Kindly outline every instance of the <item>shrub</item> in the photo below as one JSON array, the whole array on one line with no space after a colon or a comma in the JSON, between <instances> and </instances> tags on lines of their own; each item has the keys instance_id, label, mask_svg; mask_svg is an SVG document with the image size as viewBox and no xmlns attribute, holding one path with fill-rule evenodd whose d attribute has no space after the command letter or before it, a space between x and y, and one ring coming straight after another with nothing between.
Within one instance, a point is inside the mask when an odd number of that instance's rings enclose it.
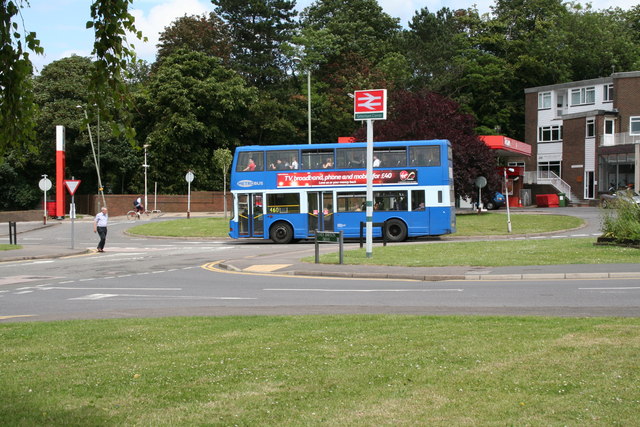
<instances>
[{"instance_id":1,"label":"shrub","mask_svg":"<svg viewBox=\"0 0 640 427\"><path fill-rule=\"evenodd\" d=\"M605 237L609 237L614 239L618 242L628 242L626 241L640 242L640 205L636 204L633 200L629 200L621 198L613 202L614 209L605 212L603 218L602 229Z\"/></svg>"}]
</instances>

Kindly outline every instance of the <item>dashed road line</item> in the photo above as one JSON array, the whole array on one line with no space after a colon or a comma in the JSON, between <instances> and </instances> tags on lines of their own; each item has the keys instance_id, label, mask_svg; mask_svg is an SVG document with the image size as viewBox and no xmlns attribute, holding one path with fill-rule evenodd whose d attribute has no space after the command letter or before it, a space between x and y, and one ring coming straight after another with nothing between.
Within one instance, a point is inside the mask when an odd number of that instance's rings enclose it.
<instances>
[{"instance_id":1,"label":"dashed road line","mask_svg":"<svg viewBox=\"0 0 640 427\"><path fill-rule=\"evenodd\" d=\"M298 292L296 291L305 292L344 292L367 293L376 293L379 292L388 293L423 292L463 292L463 289L456 288L428 289L345 289L301 288L265 288L264 291L284 291L291 292L289 291Z\"/></svg>"}]
</instances>

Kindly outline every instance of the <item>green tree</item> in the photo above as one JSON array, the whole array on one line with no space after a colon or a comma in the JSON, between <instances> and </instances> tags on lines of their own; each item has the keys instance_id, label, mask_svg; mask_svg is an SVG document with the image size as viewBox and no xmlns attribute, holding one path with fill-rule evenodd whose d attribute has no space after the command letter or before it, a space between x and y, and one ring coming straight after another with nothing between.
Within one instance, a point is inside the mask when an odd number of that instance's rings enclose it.
<instances>
[{"instance_id":1,"label":"green tree","mask_svg":"<svg viewBox=\"0 0 640 427\"><path fill-rule=\"evenodd\" d=\"M226 219L227 217L227 205L226 201L227 187L226 183L227 181L227 176L228 172L233 160L233 155L228 148L219 148L214 150L213 155L213 162L216 167L222 172L223 176L223 183L224 205L224 213Z\"/></svg>"},{"instance_id":2,"label":"green tree","mask_svg":"<svg viewBox=\"0 0 640 427\"><path fill-rule=\"evenodd\" d=\"M124 131L131 141L134 134L133 128L128 125L130 118L128 113L132 106L126 78L126 72L128 65L136 60L135 46L128 43L126 36L127 31L141 40L147 40L135 26L135 19L129 12L128 7L134 0L94 0L90 7L90 15L92 19L86 23L86 28L94 28L95 38L92 54L96 56L95 67L90 81L91 95L91 102L96 104L102 115L109 118L120 118L124 121L112 121L112 131L117 135Z\"/></svg>"},{"instance_id":3,"label":"green tree","mask_svg":"<svg viewBox=\"0 0 640 427\"><path fill-rule=\"evenodd\" d=\"M219 148L229 148L248 143L247 131L252 125L249 110L257 97L257 90L247 87L241 76L223 66L220 59L198 52L181 50L164 59L152 76L146 90L139 94L138 104L141 115L138 119L139 140L150 145L154 163L163 166L151 169L152 179L157 181L161 191L167 193L179 193L184 191L185 186L183 177L187 170L192 170L199 177L194 183L195 189L208 190L219 187L219 174L211 165L214 149Z\"/></svg>"},{"instance_id":4,"label":"green tree","mask_svg":"<svg viewBox=\"0 0 640 427\"><path fill-rule=\"evenodd\" d=\"M353 119L353 102L347 95L355 90L381 87L391 90L404 85L410 73L406 59L399 51L397 43L400 32L399 20L386 14L375 0L318 0L304 10L301 15L300 33L294 40L297 46L299 56L302 60L298 66L301 75L310 69L312 74L312 106L314 141L331 142L336 141L337 137L350 135L358 125Z\"/></svg>"},{"instance_id":5,"label":"green tree","mask_svg":"<svg viewBox=\"0 0 640 427\"><path fill-rule=\"evenodd\" d=\"M18 32L19 25L16 21L25 2L18 0L0 0L0 161L2 161L2 155L7 148L14 147L27 147L34 136L33 127L34 106L31 85L32 66L29 57L29 51L41 54L43 52L35 33L26 31L23 35Z\"/></svg>"},{"instance_id":6,"label":"green tree","mask_svg":"<svg viewBox=\"0 0 640 427\"><path fill-rule=\"evenodd\" d=\"M15 22L21 8L29 4L27 0L0 0L0 156L7 147L26 146L34 139L34 103L30 83L32 67L28 51L42 54L43 50L35 33L26 31L24 35L18 32L19 24ZM128 6L134 0L95 0L90 7L90 15L92 20L87 22L87 28L93 28L95 32L94 48L92 53L96 55L97 63L92 74L91 84L92 90L92 103L96 103L105 116L113 115L113 112L125 113L130 99L123 73L129 62L135 58L134 47L126 42L126 32L132 33L141 40L143 35L135 28L134 17L128 12ZM133 136L130 128L120 124L114 127L115 131L129 130L128 135Z\"/></svg>"},{"instance_id":7,"label":"green tree","mask_svg":"<svg viewBox=\"0 0 640 427\"><path fill-rule=\"evenodd\" d=\"M209 15L197 16L184 16L173 21L171 25L164 30L160 35L156 60L158 62L180 49L192 50L221 58L228 63L232 49L232 45L230 32L228 27L213 11Z\"/></svg>"},{"instance_id":8,"label":"green tree","mask_svg":"<svg viewBox=\"0 0 640 427\"><path fill-rule=\"evenodd\" d=\"M396 91L389 96L389 118L384 121L376 122L374 136L376 141L447 139L451 142L453 150L453 165L455 192L457 196L468 198L478 198L474 180L479 176L485 176L488 181L488 189L498 190L501 184L496 169L496 159L491 150L476 136L474 117L463 112L458 104L451 100L429 91L412 92ZM364 140L365 129L361 129L355 134L358 139Z\"/></svg>"},{"instance_id":9,"label":"green tree","mask_svg":"<svg viewBox=\"0 0 640 427\"><path fill-rule=\"evenodd\" d=\"M296 13L294 9L296 1L290 0L212 0L216 13L226 21L230 28L233 42L232 57L232 67L246 78L250 85L264 87L281 83L286 77L285 71L287 62L284 52L286 44L290 42L295 26L294 20Z\"/></svg>"},{"instance_id":10,"label":"green tree","mask_svg":"<svg viewBox=\"0 0 640 427\"><path fill-rule=\"evenodd\" d=\"M384 12L376 0L318 0L301 13L301 36L298 40L304 47L304 55L309 55L309 59L315 61L315 65L332 62L341 57L348 55L356 54L371 61L375 64L383 59L388 53L397 51L396 44L400 29L398 18L393 18Z\"/></svg>"},{"instance_id":11,"label":"green tree","mask_svg":"<svg viewBox=\"0 0 640 427\"><path fill-rule=\"evenodd\" d=\"M80 193L96 193L98 186L96 169L84 114L85 109L94 119L89 122L100 166L102 182L106 193L121 192L127 188L127 179L142 162L137 162L135 149L122 137L113 136L112 127L107 115L102 115L97 106L90 103L89 79L96 65L88 58L74 55L48 64L34 80L35 99L39 109L37 117L37 148L40 161L53 167L55 159L55 126L60 125L65 126L67 176L73 176L84 181Z\"/></svg>"}]
</instances>

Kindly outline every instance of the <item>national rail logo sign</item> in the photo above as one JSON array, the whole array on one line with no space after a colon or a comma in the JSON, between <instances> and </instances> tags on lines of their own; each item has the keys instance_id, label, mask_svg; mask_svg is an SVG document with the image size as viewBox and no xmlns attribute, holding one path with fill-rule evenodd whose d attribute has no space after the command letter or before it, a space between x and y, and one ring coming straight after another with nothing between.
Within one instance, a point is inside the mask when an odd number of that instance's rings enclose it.
<instances>
[{"instance_id":1,"label":"national rail logo sign","mask_svg":"<svg viewBox=\"0 0 640 427\"><path fill-rule=\"evenodd\" d=\"M362 90L354 92L354 120L386 120L387 110L387 93L386 89L376 89L374 90Z\"/></svg>"}]
</instances>

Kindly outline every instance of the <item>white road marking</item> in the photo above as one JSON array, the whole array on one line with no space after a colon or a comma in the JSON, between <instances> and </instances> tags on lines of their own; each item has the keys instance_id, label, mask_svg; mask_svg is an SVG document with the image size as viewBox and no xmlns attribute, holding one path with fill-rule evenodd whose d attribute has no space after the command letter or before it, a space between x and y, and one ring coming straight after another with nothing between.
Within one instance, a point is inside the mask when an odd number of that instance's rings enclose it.
<instances>
[{"instance_id":1,"label":"white road marking","mask_svg":"<svg viewBox=\"0 0 640 427\"><path fill-rule=\"evenodd\" d=\"M463 292L463 289L332 289L310 288L265 288L264 291L290 291L313 292L360 292L364 293L385 292Z\"/></svg>"},{"instance_id":2,"label":"white road marking","mask_svg":"<svg viewBox=\"0 0 640 427\"><path fill-rule=\"evenodd\" d=\"M16 276L11 276L0 278L0 285L7 285L20 283L36 281L41 280L48 280L57 277L53 276L43 276L21 275Z\"/></svg>"},{"instance_id":3,"label":"white road marking","mask_svg":"<svg viewBox=\"0 0 640 427\"><path fill-rule=\"evenodd\" d=\"M124 294L90 294L92 295L81 296L83 297L70 298L67 300L96 300L108 298L119 297L140 298L163 299L192 299L201 300L205 299L212 300L254 300L258 298L229 297L218 297L196 296L176 296L156 295L152 295Z\"/></svg>"},{"instance_id":4,"label":"white road marking","mask_svg":"<svg viewBox=\"0 0 640 427\"><path fill-rule=\"evenodd\" d=\"M600 288L579 288L579 290L639 290L640 288L640 287L604 287Z\"/></svg>"},{"instance_id":5,"label":"white road marking","mask_svg":"<svg viewBox=\"0 0 640 427\"><path fill-rule=\"evenodd\" d=\"M49 290L121 290L132 291L136 290L151 291L180 291L184 288L144 288L146 287L136 288L124 287L120 288L102 287L69 287L51 286L49 287L41 287L36 289Z\"/></svg>"}]
</instances>

